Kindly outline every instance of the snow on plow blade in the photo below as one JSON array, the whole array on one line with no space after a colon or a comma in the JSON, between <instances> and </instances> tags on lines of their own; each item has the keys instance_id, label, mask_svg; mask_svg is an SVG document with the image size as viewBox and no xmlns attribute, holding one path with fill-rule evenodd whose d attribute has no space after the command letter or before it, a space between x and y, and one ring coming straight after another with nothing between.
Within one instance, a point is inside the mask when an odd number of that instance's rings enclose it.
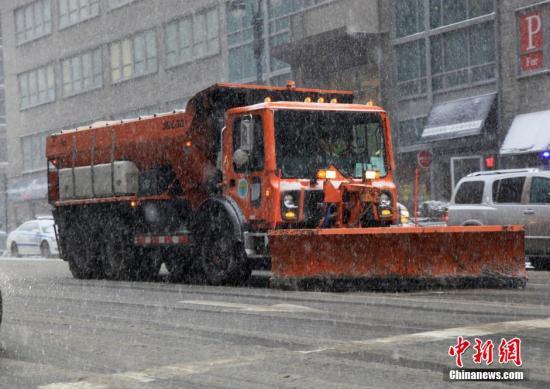
<instances>
[{"instance_id":1,"label":"snow on plow blade","mask_svg":"<svg viewBox=\"0 0 550 389\"><path fill-rule=\"evenodd\" d=\"M274 230L269 232L269 243L272 256L272 286L286 289L343 291L348 290L410 290L432 288L458 288L491 287L510 288L526 286L527 274L525 269L524 232L522 226L477 226L473 227L409 227L356 229Z\"/></svg>"}]
</instances>

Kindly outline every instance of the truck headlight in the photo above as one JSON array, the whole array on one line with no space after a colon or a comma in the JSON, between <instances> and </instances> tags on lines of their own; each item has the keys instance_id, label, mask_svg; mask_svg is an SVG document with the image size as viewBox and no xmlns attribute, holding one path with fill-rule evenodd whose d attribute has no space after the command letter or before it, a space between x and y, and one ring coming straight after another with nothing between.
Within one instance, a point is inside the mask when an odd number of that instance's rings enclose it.
<instances>
[{"instance_id":1,"label":"truck headlight","mask_svg":"<svg viewBox=\"0 0 550 389\"><path fill-rule=\"evenodd\" d=\"M298 205L296 205L294 197L290 194L287 194L284 196L283 203L285 207L285 208L289 210L296 209L298 208Z\"/></svg>"},{"instance_id":2,"label":"truck headlight","mask_svg":"<svg viewBox=\"0 0 550 389\"><path fill-rule=\"evenodd\" d=\"M298 191L289 192L283 193L282 199L281 210L282 215L285 220L296 221L298 217L298 212L300 200L300 192Z\"/></svg>"}]
</instances>

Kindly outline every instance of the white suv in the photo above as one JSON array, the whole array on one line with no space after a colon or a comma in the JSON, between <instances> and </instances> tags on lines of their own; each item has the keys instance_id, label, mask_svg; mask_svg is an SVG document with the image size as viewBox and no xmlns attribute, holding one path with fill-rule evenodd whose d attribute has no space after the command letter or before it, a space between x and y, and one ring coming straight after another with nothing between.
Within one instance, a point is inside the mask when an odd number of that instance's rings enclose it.
<instances>
[{"instance_id":1,"label":"white suv","mask_svg":"<svg viewBox=\"0 0 550 389\"><path fill-rule=\"evenodd\" d=\"M550 269L550 171L544 171L536 169L517 169L479 172L473 173L461 179L454 192L448 211L448 225L511 225L516 224L525 226L525 250L533 266L538 269Z\"/></svg>"}]
</instances>

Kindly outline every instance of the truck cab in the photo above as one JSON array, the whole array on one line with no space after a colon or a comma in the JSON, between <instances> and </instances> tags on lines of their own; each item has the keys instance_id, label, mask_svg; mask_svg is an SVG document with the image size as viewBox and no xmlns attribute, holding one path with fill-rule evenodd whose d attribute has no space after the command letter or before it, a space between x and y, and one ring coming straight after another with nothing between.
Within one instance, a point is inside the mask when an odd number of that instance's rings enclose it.
<instances>
[{"instance_id":1,"label":"truck cab","mask_svg":"<svg viewBox=\"0 0 550 389\"><path fill-rule=\"evenodd\" d=\"M223 192L234 199L251 225L259 229L292 227L311 228L334 226L338 221L331 219L331 211L327 206L325 187L328 182L337 190L344 184L362 191L364 199L370 198L376 204L368 204L361 219L353 221L356 227L383 226L397 224L396 199L396 189L393 183L390 133L386 115L382 109L365 105L329 103L294 102L266 102L252 106L232 109L227 112L226 126L223 132L223 151L220 159L223 176ZM383 199L383 213L375 192ZM349 227L350 222L343 221L344 226Z\"/></svg>"}]
</instances>

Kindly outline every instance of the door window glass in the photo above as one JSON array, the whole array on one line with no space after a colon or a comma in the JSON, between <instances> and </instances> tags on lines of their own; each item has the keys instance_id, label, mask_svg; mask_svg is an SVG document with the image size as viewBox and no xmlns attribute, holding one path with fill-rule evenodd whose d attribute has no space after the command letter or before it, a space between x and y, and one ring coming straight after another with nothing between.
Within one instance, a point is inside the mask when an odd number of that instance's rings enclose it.
<instances>
[{"instance_id":1,"label":"door window glass","mask_svg":"<svg viewBox=\"0 0 550 389\"><path fill-rule=\"evenodd\" d=\"M522 192L525 180L525 177L515 177L494 181L492 190L494 202L499 203L521 203L521 198Z\"/></svg>"},{"instance_id":2,"label":"door window glass","mask_svg":"<svg viewBox=\"0 0 550 389\"><path fill-rule=\"evenodd\" d=\"M455 198L455 204L481 204L483 197L484 181L472 181L470 182L463 182L458 189Z\"/></svg>"},{"instance_id":3,"label":"door window glass","mask_svg":"<svg viewBox=\"0 0 550 389\"><path fill-rule=\"evenodd\" d=\"M534 177L532 181L530 193L530 198L529 202L532 204L550 204L550 179L539 177Z\"/></svg>"},{"instance_id":4,"label":"door window glass","mask_svg":"<svg viewBox=\"0 0 550 389\"><path fill-rule=\"evenodd\" d=\"M233 133L233 153L239 149L240 149L248 153L249 159L249 163L245 166L235 167L235 172L256 171L264 170L264 153L262 120L260 116L247 115L242 117L237 118L234 122Z\"/></svg>"}]
</instances>

